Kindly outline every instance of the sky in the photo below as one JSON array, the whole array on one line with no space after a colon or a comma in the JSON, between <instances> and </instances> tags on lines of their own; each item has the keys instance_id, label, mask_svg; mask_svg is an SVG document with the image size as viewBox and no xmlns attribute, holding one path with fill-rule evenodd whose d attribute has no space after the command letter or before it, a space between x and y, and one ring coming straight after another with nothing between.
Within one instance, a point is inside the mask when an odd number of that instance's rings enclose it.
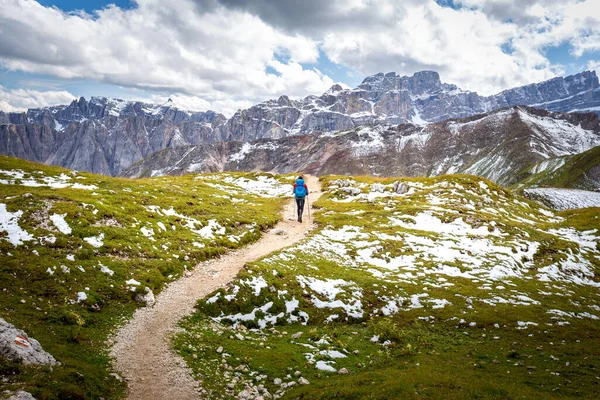
<instances>
[{"instance_id":1,"label":"sky","mask_svg":"<svg viewBox=\"0 0 600 400\"><path fill-rule=\"evenodd\" d=\"M335 83L355 88L367 75L388 71L407 76L422 70L436 70L443 81L487 96L505 89L589 70L600 70L600 0L203 0L0 0L0 111L11 111L67 103L78 97L103 96L160 103L170 98L181 108L197 111L213 110L230 116L237 110L284 94L294 98L323 93Z\"/></svg>"}]
</instances>

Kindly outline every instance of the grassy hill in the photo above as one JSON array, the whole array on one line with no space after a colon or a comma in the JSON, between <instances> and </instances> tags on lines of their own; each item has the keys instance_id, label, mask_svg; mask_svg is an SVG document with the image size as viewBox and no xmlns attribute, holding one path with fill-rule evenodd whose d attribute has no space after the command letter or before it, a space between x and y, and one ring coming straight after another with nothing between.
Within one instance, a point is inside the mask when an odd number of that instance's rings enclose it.
<instances>
[{"instance_id":1,"label":"grassy hill","mask_svg":"<svg viewBox=\"0 0 600 400\"><path fill-rule=\"evenodd\" d=\"M2 156L0 162L0 316L39 341L62 365L54 368L36 368L0 361L0 391L22 388L30 392L38 399L80 399L119 398L124 395L125 385L112 375L107 351L109 334L129 317L135 308L145 304L135 299L150 292L158 293L165 284L180 277L199 262L258 239L262 231L276 223L282 205L277 193L289 193L289 186L283 186L280 180L257 174L230 174L171 177L138 180L118 179L35 164Z\"/></svg>"},{"instance_id":2,"label":"grassy hill","mask_svg":"<svg viewBox=\"0 0 600 400\"><path fill-rule=\"evenodd\" d=\"M329 177L322 179L326 193L317 203L319 229L301 243L248 265L232 284L198 303L196 313L183 321L174 345L214 398L253 398L257 396L309 399L470 398L572 398L596 398L600 390L600 208L557 213L486 180L470 176L455 175L428 179L388 179Z\"/></svg>"},{"instance_id":3,"label":"grassy hill","mask_svg":"<svg viewBox=\"0 0 600 400\"><path fill-rule=\"evenodd\" d=\"M543 162L531 168L529 177L516 185L515 188L532 187L547 187L568 188L599 191L600 187L600 146L579 154L551 159Z\"/></svg>"}]
</instances>

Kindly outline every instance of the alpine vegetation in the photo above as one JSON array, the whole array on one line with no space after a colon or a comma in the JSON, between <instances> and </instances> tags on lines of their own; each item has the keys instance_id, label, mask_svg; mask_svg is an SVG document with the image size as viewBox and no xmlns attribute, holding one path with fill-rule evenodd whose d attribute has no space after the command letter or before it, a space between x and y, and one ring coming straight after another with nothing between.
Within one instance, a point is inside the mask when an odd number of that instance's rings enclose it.
<instances>
[{"instance_id":1,"label":"alpine vegetation","mask_svg":"<svg viewBox=\"0 0 600 400\"><path fill-rule=\"evenodd\" d=\"M600 368L597 342L600 337L600 209L558 212L520 196L485 179L463 175L452 175L436 178L391 179L328 177L322 179L326 192L316 204L318 228L302 242L247 265L232 283L198 302L196 313L184 320L174 343L212 398L415 398L429 395L437 398L512 397L551 398L593 398L599 386Z\"/></svg>"},{"instance_id":2,"label":"alpine vegetation","mask_svg":"<svg viewBox=\"0 0 600 400\"><path fill-rule=\"evenodd\" d=\"M117 179L40 165L2 156L0 160L0 303L1 310L0 329L0 391L23 389L40 399L123 398L126 386L122 378L112 370L107 350L112 343L111 333L128 319L137 307L153 306L156 295L170 282L185 276L201 262L257 240L263 231L278 222L282 193L290 193L292 187L287 179L265 174L223 174L137 180Z\"/></svg>"}]
</instances>

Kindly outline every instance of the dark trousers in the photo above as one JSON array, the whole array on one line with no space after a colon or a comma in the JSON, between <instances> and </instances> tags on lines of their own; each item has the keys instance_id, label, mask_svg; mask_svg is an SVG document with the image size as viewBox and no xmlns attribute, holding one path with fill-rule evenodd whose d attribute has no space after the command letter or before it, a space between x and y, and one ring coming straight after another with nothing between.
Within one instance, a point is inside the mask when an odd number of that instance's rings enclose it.
<instances>
[{"instance_id":1,"label":"dark trousers","mask_svg":"<svg viewBox=\"0 0 600 400\"><path fill-rule=\"evenodd\" d=\"M301 218L302 216L305 202L305 198L296 198L298 216L298 218Z\"/></svg>"}]
</instances>

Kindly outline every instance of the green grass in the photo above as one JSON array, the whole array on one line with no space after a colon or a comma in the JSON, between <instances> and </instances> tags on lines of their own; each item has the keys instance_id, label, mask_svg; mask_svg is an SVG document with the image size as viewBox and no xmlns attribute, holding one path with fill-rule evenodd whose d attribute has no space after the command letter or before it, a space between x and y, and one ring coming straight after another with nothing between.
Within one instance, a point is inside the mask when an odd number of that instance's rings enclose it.
<instances>
[{"instance_id":1,"label":"green grass","mask_svg":"<svg viewBox=\"0 0 600 400\"><path fill-rule=\"evenodd\" d=\"M600 164L600 145L584 152L575 155L556 158L555 163L561 162L560 167L556 168L552 168L536 173L535 170L536 166L532 167L530 174L527 178L515 185L515 188L521 188L534 186L539 187L573 188L587 190L596 190L598 186L588 181L586 173Z\"/></svg>"},{"instance_id":2,"label":"green grass","mask_svg":"<svg viewBox=\"0 0 600 400\"><path fill-rule=\"evenodd\" d=\"M181 323L182 331L175 339L175 346L209 391L209 398L234 398L248 385L261 386L277 397L310 399L469 398L596 398L600 388L600 298L597 275L600 271L599 221L596 209L557 213L483 179L462 175L426 179L401 179L411 190L403 195L393 195L392 179L329 177L321 179L327 192L316 204L318 229L302 243L249 264L227 289L220 289L197 304L197 311ZM296 385L282 389L273 381L298 382L295 370L311 382L307 385ZM316 368L318 362L326 362L336 370L346 368L350 374L323 371ZM345 188L359 188L363 195L351 198ZM377 196L372 195L375 183L385 185ZM338 351L347 357L334 359L327 351ZM443 231L458 228L456 235ZM329 285L329 294L322 288Z\"/></svg>"},{"instance_id":3,"label":"green grass","mask_svg":"<svg viewBox=\"0 0 600 400\"><path fill-rule=\"evenodd\" d=\"M129 180L68 171L57 167L43 166L12 158L0 157L0 179L11 183L1 185L0 202L12 213L22 211L17 224L35 238L17 246L10 243L6 232L0 232L0 316L39 341L45 349L61 362L61 366L50 368L31 368L0 360L0 390L14 390L21 388L30 392L38 399L96 399L122 398L125 393L125 384L112 377L107 340L116 327L126 322L134 310L141 305L135 298L138 293L145 293L146 287L157 294L166 283L176 279L200 262L257 240L263 231L277 223L282 202L280 198L267 198L247 193L234 184L222 182L226 176L232 179L255 179L259 174L197 175ZM93 190L24 186L30 178L41 183L44 177L58 177L62 174L69 176L64 182L96 186ZM224 231L205 238L193 231L207 226L209 220L215 220ZM69 234L60 233L49 219L52 214L61 214L73 232ZM104 235L102 247L93 247L84 239ZM154 233L152 239L142 233L141 228L152 229ZM85 292L86 301L77 302L77 292ZM193 230L189 225L189 217L197 221ZM112 275L101 271L102 265L113 271ZM165 210L172 209L179 215L166 215ZM141 285L125 284L132 278ZM22 173L22 177L15 176L14 171Z\"/></svg>"}]
</instances>

